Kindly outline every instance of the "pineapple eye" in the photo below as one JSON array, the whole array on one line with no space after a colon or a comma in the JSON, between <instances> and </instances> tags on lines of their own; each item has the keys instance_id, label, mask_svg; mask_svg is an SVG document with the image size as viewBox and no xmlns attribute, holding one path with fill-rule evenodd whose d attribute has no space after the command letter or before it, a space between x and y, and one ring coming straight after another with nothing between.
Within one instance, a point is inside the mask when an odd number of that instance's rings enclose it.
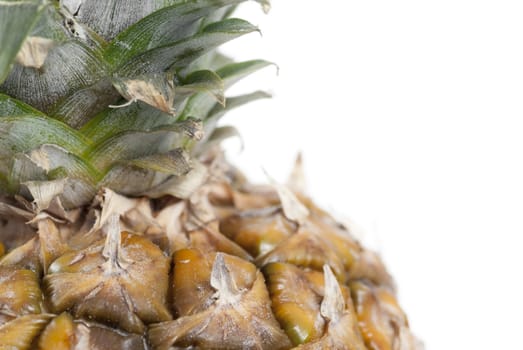
<instances>
[{"instance_id":1,"label":"pineapple eye","mask_svg":"<svg viewBox=\"0 0 523 350\"><path fill-rule=\"evenodd\" d=\"M260 30L250 22L231 16L241 0L0 0L0 349L112 349L137 350L198 349L319 350L323 349L378 350L418 350L395 296L393 284L379 256L369 251L305 195L303 175L298 166L285 187L269 178L269 185L253 185L227 161L220 141L238 134L233 126L221 126L220 117L229 110L258 99L271 97L264 90L230 96L228 89L243 78L274 63L259 59L237 62L217 50L223 43ZM270 0L255 0L267 11Z\"/></svg>"}]
</instances>

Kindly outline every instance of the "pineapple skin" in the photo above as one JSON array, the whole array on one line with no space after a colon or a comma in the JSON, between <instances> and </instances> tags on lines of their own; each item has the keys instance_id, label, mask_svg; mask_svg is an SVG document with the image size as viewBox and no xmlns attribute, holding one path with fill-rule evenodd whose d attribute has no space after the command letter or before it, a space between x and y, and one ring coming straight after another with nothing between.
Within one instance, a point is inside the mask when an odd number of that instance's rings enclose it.
<instances>
[{"instance_id":1,"label":"pineapple skin","mask_svg":"<svg viewBox=\"0 0 523 350\"><path fill-rule=\"evenodd\" d=\"M145 0L130 6L125 0L0 1L0 145L0 349L292 349L415 350L423 348L409 330L407 319L396 300L394 284L378 255L362 247L346 228L316 206L299 187L298 170L287 187L274 183L265 187L251 184L223 158L218 141L235 133L229 128L216 126L220 117L229 109L268 95L261 92L226 98L224 91L246 75L271 64L261 59L238 63L215 52L215 46L258 29L249 23L229 16L241 0ZM257 0L266 9L269 2ZM20 35L4 35L9 31Z\"/></svg>"},{"instance_id":2,"label":"pineapple skin","mask_svg":"<svg viewBox=\"0 0 523 350\"><path fill-rule=\"evenodd\" d=\"M277 185L256 186L249 183L218 154L203 161L213 171L206 182L186 200L167 197L156 200L124 197L106 189L102 190L85 216L80 217L81 229L75 230L51 216L40 214L32 238L8 251L0 261L0 349L302 349L413 350L422 348L409 329L407 318L396 301L394 284L377 254L363 248L346 228L320 209L300 191ZM93 224L86 219L99 216L109 218ZM296 207L304 210L302 218L292 217Z\"/></svg>"}]
</instances>

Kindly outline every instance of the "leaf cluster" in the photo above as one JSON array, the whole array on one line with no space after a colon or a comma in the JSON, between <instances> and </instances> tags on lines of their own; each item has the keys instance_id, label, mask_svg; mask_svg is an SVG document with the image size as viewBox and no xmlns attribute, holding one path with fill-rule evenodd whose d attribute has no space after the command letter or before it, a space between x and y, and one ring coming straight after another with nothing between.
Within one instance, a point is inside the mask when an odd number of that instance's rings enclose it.
<instances>
[{"instance_id":1,"label":"leaf cluster","mask_svg":"<svg viewBox=\"0 0 523 350\"><path fill-rule=\"evenodd\" d=\"M218 53L215 48L226 42L259 29L244 20L230 17L234 8L244 0L147 0L131 13L124 9L128 4L121 0L100 1L88 0L79 1L11 0L0 2L0 155L0 192L25 195L27 182L37 183L66 178L68 183L62 197L65 207L73 207L88 203L99 188L108 187L128 195L148 194L174 177L186 176L195 166L191 154L204 148L202 142L212 143L231 133L229 129L216 129L217 121L227 110L268 95L259 91L245 95L226 98L225 90L244 77L271 64L263 60L236 62ZM265 9L267 2L260 0Z\"/></svg>"}]
</instances>

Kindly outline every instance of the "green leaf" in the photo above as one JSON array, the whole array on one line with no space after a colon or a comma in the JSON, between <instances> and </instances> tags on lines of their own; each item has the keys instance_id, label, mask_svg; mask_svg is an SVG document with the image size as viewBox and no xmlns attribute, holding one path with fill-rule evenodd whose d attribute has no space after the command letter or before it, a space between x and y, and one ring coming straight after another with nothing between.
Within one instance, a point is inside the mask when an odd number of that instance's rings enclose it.
<instances>
[{"instance_id":1,"label":"green leaf","mask_svg":"<svg viewBox=\"0 0 523 350\"><path fill-rule=\"evenodd\" d=\"M260 99L267 99L273 96L264 91L256 91L251 93L233 97L229 97L226 99L225 106L216 103L209 113L205 121L214 118L219 115L220 116L227 113L232 110L241 106Z\"/></svg>"},{"instance_id":2,"label":"green leaf","mask_svg":"<svg viewBox=\"0 0 523 350\"><path fill-rule=\"evenodd\" d=\"M193 162L191 171L184 175L176 176L171 176L158 183L154 186L147 188L146 192L138 193L136 194L146 195L150 198L159 198L166 195L170 195L177 198L186 199L205 183L208 177L208 172L207 167L199 163L200 162Z\"/></svg>"},{"instance_id":3,"label":"green leaf","mask_svg":"<svg viewBox=\"0 0 523 350\"><path fill-rule=\"evenodd\" d=\"M81 179L93 185L101 178L101 174L88 163L87 163L79 157L56 145L44 144L28 153L28 156L34 164L45 170L47 174L52 176L52 174L57 172L58 169L62 169L62 171L67 177Z\"/></svg>"},{"instance_id":4,"label":"green leaf","mask_svg":"<svg viewBox=\"0 0 523 350\"><path fill-rule=\"evenodd\" d=\"M75 102L79 102L77 96L85 91L83 89L97 84L109 74L99 52L77 40L72 39L54 47L49 53L41 69L27 68L18 64L14 66L8 78L2 86L2 91L40 110L52 115L57 119L61 120L72 126L77 126L82 118L83 114L96 112L96 104L98 97L89 96L89 100L80 104L83 109L72 109L80 114L70 113L59 112L62 104L67 104L69 98L74 98ZM107 92L97 87L99 91L95 90L92 94L103 96Z\"/></svg>"},{"instance_id":5,"label":"green leaf","mask_svg":"<svg viewBox=\"0 0 523 350\"><path fill-rule=\"evenodd\" d=\"M270 65L273 63L263 60L252 60L243 62L228 64L215 72L222 78L226 90L243 78L254 72ZM190 98L179 116L181 120L191 117L202 120L206 118L215 105L215 101L207 94L198 93Z\"/></svg>"},{"instance_id":6,"label":"green leaf","mask_svg":"<svg viewBox=\"0 0 523 350\"><path fill-rule=\"evenodd\" d=\"M180 40L186 36L194 34L198 27L193 28L189 25L201 18L207 16L222 7L233 4L237 4L246 0L190 0L188 1L177 1L174 5L163 8L138 21L116 37L107 49L105 53L105 57L110 64L114 66L118 66L129 60L133 57L147 50L168 44Z\"/></svg>"},{"instance_id":7,"label":"green leaf","mask_svg":"<svg viewBox=\"0 0 523 350\"><path fill-rule=\"evenodd\" d=\"M147 170L150 170L167 174L179 176L188 173L191 169L188 154L181 148L177 148L166 153L160 154L155 154L126 161L120 162L119 163Z\"/></svg>"},{"instance_id":8,"label":"green leaf","mask_svg":"<svg viewBox=\"0 0 523 350\"><path fill-rule=\"evenodd\" d=\"M163 5L166 1L156 0L143 0L132 2L125 0L96 0L68 1L60 1L64 11L68 13L71 18L74 13L74 18L90 27L105 38L110 40L120 33L120 32L151 13L156 9Z\"/></svg>"},{"instance_id":9,"label":"green leaf","mask_svg":"<svg viewBox=\"0 0 523 350\"><path fill-rule=\"evenodd\" d=\"M234 5L223 7L211 13L204 18L202 19L200 27L203 28L212 23L215 22L221 21L232 16L238 5L239 4L234 4Z\"/></svg>"},{"instance_id":10,"label":"green leaf","mask_svg":"<svg viewBox=\"0 0 523 350\"><path fill-rule=\"evenodd\" d=\"M108 108L89 121L85 126L79 131L94 143L98 143L102 140L113 136L126 130L146 131L162 125L173 124L177 119L173 116L163 112L144 103L138 102L122 108Z\"/></svg>"},{"instance_id":11,"label":"green leaf","mask_svg":"<svg viewBox=\"0 0 523 350\"><path fill-rule=\"evenodd\" d=\"M40 37L50 39L59 44L70 40L73 36L68 25L68 29L64 28L64 14L60 12L56 6L47 6L30 32L32 36ZM81 32L88 30L82 27ZM69 19L74 21L74 17Z\"/></svg>"},{"instance_id":12,"label":"green leaf","mask_svg":"<svg viewBox=\"0 0 523 350\"><path fill-rule=\"evenodd\" d=\"M223 105L225 103L224 88L224 84L219 75L212 71L208 70L200 70L190 74L182 80L183 85L177 86L176 89L177 96L184 95L188 95L196 93L206 93L211 95L219 103Z\"/></svg>"},{"instance_id":13,"label":"green leaf","mask_svg":"<svg viewBox=\"0 0 523 350\"><path fill-rule=\"evenodd\" d=\"M214 22L208 25L203 29L203 33L229 33L227 32L236 33L240 33L247 34L256 31L260 32L258 28L250 23L242 19L236 18L228 18L218 22Z\"/></svg>"},{"instance_id":14,"label":"green leaf","mask_svg":"<svg viewBox=\"0 0 523 350\"><path fill-rule=\"evenodd\" d=\"M214 128L205 141L200 143L196 146L194 150L194 154L198 155L203 154L208 150L213 148L215 146L221 144L225 140L229 138L235 137L239 137L241 141L243 150L243 141L239 132L235 127L231 126L224 126L220 127Z\"/></svg>"},{"instance_id":15,"label":"green leaf","mask_svg":"<svg viewBox=\"0 0 523 350\"><path fill-rule=\"evenodd\" d=\"M120 95L114 88L110 79L104 77L90 85L72 92L56 104L48 114L54 118L60 120L74 128L80 128L88 122L96 115L106 109L108 105L115 103L120 99Z\"/></svg>"},{"instance_id":16,"label":"green leaf","mask_svg":"<svg viewBox=\"0 0 523 350\"><path fill-rule=\"evenodd\" d=\"M109 73L102 58L102 49L106 43L93 32L76 21L74 17L59 10L57 6L46 6L42 14L19 52L13 69L0 89L9 95L19 99L57 119L61 120L72 126L77 127L119 97L106 77Z\"/></svg>"},{"instance_id":17,"label":"green leaf","mask_svg":"<svg viewBox=\"0 0 523 350\"><path fill-rule=\"evenodd\" d=\"M217 70L216 73L224 80L226 88L230 87L240 80L253 73L268 66L274 65L274 63L268 61L262 60L251 60L248 61L233 63L227 65Z\"/></svg>"},{"instance_id":18,"label":"green leaf","mask_svg":"<svg viewBox=\"0 0 523 350\"><path fill-rule=\"evenodd\" d=\"M41 116L45 117L45 114L24 103L23 102L4 94L0 94L0 117L23 115L29 114Z\"/></svg>"},{"instance_id":19,"label":"green leaf","mask_svg":"<svg viewBox=\"0 0 523 350\"><path fill-rule=\"evenodd\" d=\"M161 126L148 131L126 131L102 141L94 146L85 156L96 168L103 172L108 170L113 164L119 161L131 160L159 153L165 153L184 146L191 140L199 140L202 136L202 126L200 122L193 120L188 120L183 123Z\"/></svg>"},{"instance_id":20,"label":"green leaf","mask_svg":"<svg viewBox=\"0 0 523 350\"><path fill-rule=\"evenodd\" d=\"M204 133L205 137L201 141L200 143L204 143L208 141L212 134L220 118L232 110L241 106L248 103L261 99L271 98L271 95L266 92L262 91L255 91L255 92L243 95L227 98L226 101L225 106L216 103L212 109L208 113L204 121Z\"/></svg>"},{"instance_id":21,"label":"green leaf","mask_svg":"<svg viewBox=\"0 0 523 350\"><path fill-rule=\"evenodd\" d=\"M139 195L145 195L149 196L149 189L154 188L168 179L170 175L127 165L121 163L117 163L109 170L103 179L99 184L99 187L105 187L124 195L132 196Z\"/></svg>"},{"instance_id":22,"label":"green leaf","mask_svg":"<svg viewBox=\"0 0 523 350\"><path fill-rule=\"evenodd\" d=\"M219 51L215 50L208 53L200 58L191 65L190 70L192 71L205 69L209 69L215 71L224 66L235 62L234 59L226 55Z\"/></svg>"},{"instance_id":23,"label":"green leaf","mask_svg":"<svg viewBox=\"0 0 523 350\"><path fill-rule=\"evenodd\" d=\"M259 30L248 22L238 19L228 19L207 26L202 33L196 35L169 45L159 47L148 51L134 58L126 64L119 70L118 75L125 77L131 77L143 75L148 73L163 72L169 69L177 70L186 67L193 61L202 55L228 41L232 40L241 36Z\"/></svg>"},{"instance_id":24,"label":"green leaf","mask_svg":"<svg viewBox=\"0 0 523 350\"><path fill-rule=\"evenodd\" d=\"M38 207L43 209L49 206L57 194L60 199L60 203L63 208L58 210L54 215L57 216L64 214L63 209L67 210L81 207L90 203L96 194L97 190L94 186L79 179L65 178L61 178L57 180L27 181L22 184L32 196Z\"/></svg>"},{"instance_id":25,"label":"green leaf","mask_svg":"<svg viewBox=\"0 0 523 350\"><path fill-rule=\"evenodd\" d=\"M59 146L74 154L81 154L89 145L89 141L76 131L64 124L56 120L38 115L21 115L17 116L0 118L0 158L5 156L8 157L20 152L24 153L36 148L43 144L54 144Z\"/></svg>"},{"instance_id":26,"label":"green leaf","mask_svg":"<svg viewBox=\"0 0 523 350\"><path fill-rule=\"evenodd\" d=\"M14 60L24 41L41 14L44 2L41 0L23 0L19 1L9 0L1 0L0 5L0 82L1 84L8 75Z\"/></svg>"}]
</instances>

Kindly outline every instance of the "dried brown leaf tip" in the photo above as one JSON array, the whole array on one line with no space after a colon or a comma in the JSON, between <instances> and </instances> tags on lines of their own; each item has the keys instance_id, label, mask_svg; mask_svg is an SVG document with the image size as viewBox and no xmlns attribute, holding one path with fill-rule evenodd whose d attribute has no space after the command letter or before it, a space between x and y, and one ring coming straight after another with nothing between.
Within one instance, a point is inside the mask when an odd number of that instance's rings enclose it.
<instances>
[{"instance_id":1,"label":"dried brown leaf tip","mask_svg":"<svg viewBox=\"0 0 523 350\"><path fill-rule=\"evenodd\" d=\"M380 257L376 252L366 249L354 238L349 229L335 221L332 217L311 203L306 203L311 211L311 224L308 229L322 236L326 241L330 242L331 249L335 251L342 261L347 273L346 276L353 280L362 278L367 279L377 284L382 284L394 289L394 284L392 279Z\"/></svg>"},{"instance_id":2,"label":"dried brown leaf tip","mask_svg":"<svg viewBox=\"0 0 523 350\"><path fill-rule=\"evenodd\" d=\"M10 251L24 244L36 235L36 231L34 227L27 225L27 221L32 219L33 215L32 213L24 211L24 215L29 214L24 217L17 216L14 212L13 214L5 213L7 214L2 213L2 204L0 201L0 241L4 251L0 253L0 258ZM12 209L19 210L17 207Z\"/></svg>"},{"instance_id":3,"label":"dried brown leaf tip","mask_svg":"<svg viewBox=\"0 0 523 350\"><path fill-rule=\"evenodd\" d=\"M174 114L173 106L174 102L175 90L173 80L168 78L165 74L151 74L153 75L134 78L115 78L113 84L117 91L129 102L121 106L111 106L114 107L122 107L138 101L141 101L166 113Z\"/></svg>"},{"instance_id":4,"label":"dried brown leaf tip","mask_svg":"<svg viewBox=\"0 0 523 350\"><path fill-rule=\"evenodd\" d=\"M110 217L116 215L120 217L120 225L123 225L122 230L134 232L148 232L144 223L152 225L152 215L151 211L146 209L151 206L148 200L140 198L128 198L117 193L107 188L102 188L98 193L92 202L90 210L81 228L75 232L68 241L68 244L75 249L79 250L87 247L93 243L105 237L104 229L107 225ZM136 227L133 225L137 217L128 218L132 214L139 215L140 227Z\"/></svg>"},{"instance_id":5,"label":"dried brown leaf tip","mask_svg":"<svg viewBox=\"0 0 523 350\"><path fill-rule=\"evenodd\" d=\"M344 312L345 308L345 302L341 290L340 286L334 275L332 271L328 265L323 265L324 279L324 298L322 302L320 311L323 317L328 320L332 323L338 323Z\"/></svg>"},{"instance_id":6,"label":"dried brown leaf tip","mask_svg":"<svg viewBox=\"0 0 523 350\"><path fill-rule=\"evenodd\" d=\"M222 253L217 253L214 260L208 282L212 289L213 293L210 297L210 305L206 310L187 316L183 316L173 321L152 325L148 333L150 341L155 349L168 349L172 346L177 347L192 347L206 349L289 349L291 344L271 312L270 301L263 276L253 265Z\"/></svg>"},{"instance_id":7,"label":"dried brown leaf tip","mask_svg":"<svg viewBox=\"0 0 523 350\"><path fill-rule=\"evenodd\" d=\"M87 249L67 253L58 258L50 265L48 275L43 279L52 311L56 314L70 309L74 316L98 320L109 325L116 325L127 332L144 333L146 324L172 319L167 307L168 278L170 266L169 260L158 247L145 238L120 231L117 217L113 216L109 221L106 240L97 242Z\"/></svg>"},{"instance_id":8,"label":"dried brown leaf tip","mask_svg":"<svg viewBox=\"0 0 523 350\"><path fill-rule=\"evenodd\" d=\"M44 64L50 50L55 46L55 42L53 40L41 37L29 36L25 41L18 53L16 57L16 62L25 67L40 69Z\"/></svg>"},{"instance_id":9,"label":"dried brown leaf tip","mask_svg":"<svg viewBox=\"0 0 523 350\"><path fill-rule=\"evenodd\" d=\"M44 218L38 221L38 236L40 244L40 262L45 273L52 261L66 252L70 250L70 249L66 241L68 237L63 237L63 235L54 221L49 218Z\"/></svg>"},{"instance_id":10,"label":"dried brown leaf tip","mask_svg":"<svg viewBox=\"0 0 523 350\"><path fill-rule=\"evenodd\" d=\"M261 267L270 262L289 262L305 268L321 271L324 264L330 265L335 274L341 281L345 281L349 278L364 278L391 286L392 281L378 255L363 249L347 230L326 213L318 208L308 200L300 196L299 201L307 207L309 214L301 225L289 219L288 214L278 207L270 206L263 209L239 208L232 214L220 221L220 231L226 236L237 243L256 259L257 265ZM256 193L248 192L249 198L263 197L265 193Z\"/></svg>"},{"instance_id":11,"label":"dried brown leaf tip","mask_svg":"<svg viewBox=\"0 0 523 350\"><path fill-rule=\"evenodd\" d=\"M277 191L285 216L290 220L295 222L300 225L302 225L306 222L308 218L310 213L308 209L288 187L284 185L278 183L273 180L269 177L271 183Z\"/></svg>"},{"instance_id":12,"label":"dried brown leaf tip","mask_svg":"<svg viewBox=\"0 0 523 350\"><path fill-rule=\"evenodd\" d=\"M325 334L319 339L299 346L295 349L308 350L338 349L357 350L367 350L362 337L358 328L358 321L352 309L346 307L345 298L338 282L328 265L323 266L324 286L324 293L320 308L320 312L326 323Z\"/></svg>"},{"instance_id":13,"label":"dried brown leaf tip","mask_svg":"<svg viewBox=\"0 0 523 350\"><path fill-rule=\"evenodd\" d=\"M307 184L303 163L303 157L301 152L296 157L294 165L292 170L287 180L287 186L296 193L300 193L305 194L306 192Z\"/></svg>"},{"instance_id":14,"label":"dried brown leaf tip","mask_svg":"<svg viewBox=\"0 0 523 350\"><path fill-rule=\"evenodd\" d=\"M253 216L245 212L239 215L230 217L222 222L221 226L223 233L232 238L250 252L256 250L256 242L273 241L273 245L266 245L264 251L256 257L256 262L259 267L271 262L288 262L305 268L309 268L320 271L325 264L329 265L339 280L344 282L349 279L365 278L377 283L393 287L392 279L386 270L381 260L377 254L364 249L349 233L346 229L338 224L327 214L308 204L310 214L305 223L299 226L292 232L287 231L286 236L274 234L283 231L269 228L284 227L278 223L276 214L266 215L266 220L259 216ZM266 227L259 226L266 221ZM244 236L248 239L240 239Z\"/></svg>"},{"instance_id":15,"label":"dried brown leaf tip","mask_svg":"<svg viewBox=\"0 0 523 350\"><path fill-rule=\"evenodd\" d=\"M213 253L205 254L196 249L183 249L178 251L174 254L173 293L173 304L177 312L178 316L184 316L196 314L205 310L210 306L215 303L217 290L213 284L217 284L215 267L225 265L233 267L229 272L231 283L235 283L237 287L243 290L252 287L253 282L256 278L256 267L252 264L242 259L232 255L224 254L220 254L225 263L220 265L213 264L214 258L217 255Z\"/></svg>"}]
</instances>

